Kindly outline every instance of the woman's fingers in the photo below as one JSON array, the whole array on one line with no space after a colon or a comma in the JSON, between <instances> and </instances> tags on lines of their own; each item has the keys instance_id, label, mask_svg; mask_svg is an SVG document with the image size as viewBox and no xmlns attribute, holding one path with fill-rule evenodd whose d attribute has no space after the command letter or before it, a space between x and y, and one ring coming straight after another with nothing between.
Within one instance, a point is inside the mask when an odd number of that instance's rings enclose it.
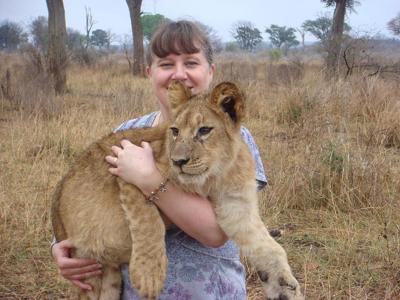
<instances>
[{"instance_id":1,"label":"woman's fingers","mask_svg":"<svg viewBox=\"0 0 400 300\"><path fill-rule=\"evenodd\" d=\"M111 148L111 149L115 156L118 156L119 154L122 150L121 148L115 145L114 144Z\"/></svg>"},{"instance_id":2,"label":"woman's fingers","mask_svg":"<svg viewBox=\"0 0 400 300\"><path fill-rule=\"evenodd\" d=\"M109 155L105 157L105 160L110 164L115 167L117 163L117 157Z\"/></svg>"},{"instance_id":3,"label":"woman's fingers","mask_svg":"<svg viewBox=\"0 0 400 300\"><path fill-rule=\"evenodd\" d=\"M84 282L82 281L84 280L92 277L101 275L102 274L101 265L97 263L91 265L79 268L65 269L60 270L60 274L65 278L70 281L76 286L82 289L87 290L92 290L92 286L91 285Z\"/></svg>"},{"instance_id":4,"label":"woman's fingers","mask_svg":"<svg viewBox=\"0 0 400 300\"><path fill-rule=\"evenodd\" d=\"M125 139L123 139L123 141L122 139L120 143L122 147L122 148L126 148L128 146L132 146L135 144L132 144L129 140Z\"/></svg>"},{"instance_id":5,"label":"woman's fingers","mask_svg":"<svg viewBox=\"0 0 400 300\"><path fill-rule=\"evenodd\" d=\"M60 247L60 248L65 249L75 248L74 247L74 246L72 242L73 241L71 241L67 239L68 240L63 240L57 243Z\"/></svg>"},{"instance_id":6,"label":"woman's fingers","mask_svg":"<svg viewBox=\"0 0 400 300\"><path fill-rule=\"evenodd\" d=\"M97 270L95 271L89 272L81 274L72 275L68 277L69 279L74 280L82 280L86 279L103 274L101 270Z\"/></svg>"},{"instance_id":7,"label":"woman's fingers","mask_svg":"<svg viewBox=\"0 0 400 300\"><path fill-rule=\"evenodd\" d=\"M75 258L65 257L61 257L57 262L60 269L77 269L86 267L92 265L97 265L101 267L101 266L96 260L87 258Z\"/></svg>"},{"instance_id":8,"label":"woman's fingers","mask_svg":"<svg viewBox=\"0 0 400 300\"><path fill-rule=\"evenodd\" d=\"M143 149L152 151L152 149L150 143L143 141L141 142L141 146Z\"/></svg>"},{"instance_id":9,"label":"woman's fingers","mask_svg":"<svg viewBox=\"0 0 400 300\"><path fill-rule=\"evenodd\" d=\"M92 290L92 289L91 285L85 283L79 280L71 280L72 283L76 286L82 289L87 290Z\"/></svg>"},{"instance_id":10,"label":"woman's fingers","mask_svg":"<svg viewBox=\"0 0 400 300\"><path fill-rule=\"evenodd\" d=\"M61 275L65 277L68 277L78 275L82 275L100 271L100 273L102 268L101 264L97 263L89 265L87 265L82 267L68 268L64 268L60 270ZM79 279L84 278L86 277L82 277L78 278L72 278L75 279Z\"/></svg>"}]
</instances>

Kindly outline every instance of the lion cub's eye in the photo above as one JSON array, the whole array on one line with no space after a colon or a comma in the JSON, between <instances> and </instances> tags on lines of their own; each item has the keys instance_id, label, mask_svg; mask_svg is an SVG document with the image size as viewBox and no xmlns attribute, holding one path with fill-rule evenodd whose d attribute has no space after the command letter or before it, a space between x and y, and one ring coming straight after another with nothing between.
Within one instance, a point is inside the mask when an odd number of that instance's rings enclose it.
<instances>
[{"instance_id":1,"label":"lion cub's eye","mask_svg":"<svg viewBox=\"0 0 400 300\"><path fill-rule=\"evenodd\" d=\"M175 127L170 127L171 131L172 131L172 135L176 137L176 135L177 137L179 133L179 129Z\"/></svg>"},{"instance_id":2,"label":"lion cub's eye","mask_svg":"<svg viewBox=\"0 0 400 300\"><path fill-rule=\"evenodd\" d=\"M196 133L200 136L203 136L208 134L212 131L213 127L201 127L198 129L198 133Z\"/></svg>"}]
</instances>

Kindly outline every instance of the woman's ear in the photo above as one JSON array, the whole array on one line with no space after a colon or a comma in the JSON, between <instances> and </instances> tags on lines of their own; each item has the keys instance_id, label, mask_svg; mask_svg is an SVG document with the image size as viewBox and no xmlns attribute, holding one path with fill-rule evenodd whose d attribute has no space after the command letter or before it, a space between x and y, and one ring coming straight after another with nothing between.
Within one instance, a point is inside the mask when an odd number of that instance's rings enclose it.
<instances>
[{"instance_id":1,"label":"woman's ear","mask_svg":"<svg viewBox=\"0 0 400 300\"><path fill-rule=\"evenodd\" d=\"M213 62L210 66L210 70L211 74L209 75L213 76L215 72L216 68L215 64Z\"/></svg>"},{"instance_id":2,"label":"woman's ear","mask_svg":"<svg viewBox=\"0 0 400 300\"><path fill-rule=\"evenodd\" d=\"M146 72L147 77L149 77L150 78L152 74L151 73L151 66L146 66L145 72Z\"/></svg>"}]
</instances>

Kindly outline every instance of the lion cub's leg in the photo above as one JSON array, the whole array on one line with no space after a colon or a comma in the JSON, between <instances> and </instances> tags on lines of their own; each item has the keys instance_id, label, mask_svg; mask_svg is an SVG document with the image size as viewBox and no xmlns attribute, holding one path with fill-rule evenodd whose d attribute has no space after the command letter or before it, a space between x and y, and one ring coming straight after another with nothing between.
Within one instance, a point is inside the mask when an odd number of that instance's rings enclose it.
<instances>
[{"instance_id":1,"label":"lion cub's leg","mask_svg":"<svg viewBox=\"0 0 400 300\"><path fill-rule=\"evenodd\" d=\"M119 300L121 292L121 275L119 267L112 267L104 265L103 268L103 274L86 280L85 283L92 285L92 290L88 291L79 289L78 294L78 300Z\"/></svg>"},{"instance_id":2,"label":"lion cub's leg","mask_svg":"<svg viewBox=\"0 0 400 300\"><path fill-rule=\"evenodd\" d=\"M104 272L101 276L96 276L89 278L85 280L85 283L89 284L92 288L91 290L84 290L79 288L75 289L77 290L78 299L81 300L97 300L100 298L102 287L102 277L104 276ZM79 249L75 249L73 253L74 258L75 257L87 257L87 253L83 252ZM119 298L113 298L117 300Z\"/></svg>"},{"instance_id":3,"label":"lion cub's leg","mask_svg":"<svg viewBox=\"0 0 400 300\"><path fill-rule=\"evenodd\" d=\"M97 279L89 279L85 280L85 283L89 284L92 286L92 290L83 290L79 288L77 289L78 297L79 300L97 300L100 298L101 288L101 279L99 278ZM115 298L115 300L119 299L117 298Z\"/></svg>"},{"instance_id":4,"label":"lion cub's leg","mask_svg":"<svg viewBox=\"0 0 400 300\"><path fill-rule=\"evenodd\" d=\"M301 293L299 284L292 273L287 260L286 252L270 235L259 215L257 205L257 197L255 192L246 194L246 199L240 199L236 197L226 198L216 205L217 218L220 225L229 237L233 239L238 245L241 250L243 255L246 256L257 271L263 284L264 289L268 299L281 299L296 300L303 299Z\"/></svg>"},{"instance_id":5,"label":"lion cub's leg","mask_svg":"<svg viewBox=\"0 0 400 300\"><path fill-rule=\"evenodd\" d=\"M111 266L104 263L103 266L103 271L101 276L96 276L85 280L85 284L86 283L92 286L92 290L86 290L78 289L78 300L119 300L121 292L121 272L118 266ZM78 251L76 251L76 257L85 257Z\"/></svg>"},{"instance_id":6,"label":"lion cub's leg","mask_svg":"<svg viewBox=\"0 0 400 300\"><path fill-rule=\"evenodd\" d=\"M148 202L140 191L134 186L119 180L121 204L124 210L126 218L128 222L132 241L132 251L129 266L130 279L134 287L137 289L140 296L152 299L156 298L160 293L165 281L167 268L167 261L165 245L165 226L156 206Z\"/></svg>"},{"instance_id":7,"label":"lion cub's leg","mask_svg":"<svg viewBox=\"0 0 400 300\"><path fill-rule=\"evenodd\" d=\"M101 293L99 300L109 300L113 299L118 300L120 299L121 291L121 285L122 281L121 274L119 267L113 266L105 266L103 269Z\"/></svg>"}]
</instances>

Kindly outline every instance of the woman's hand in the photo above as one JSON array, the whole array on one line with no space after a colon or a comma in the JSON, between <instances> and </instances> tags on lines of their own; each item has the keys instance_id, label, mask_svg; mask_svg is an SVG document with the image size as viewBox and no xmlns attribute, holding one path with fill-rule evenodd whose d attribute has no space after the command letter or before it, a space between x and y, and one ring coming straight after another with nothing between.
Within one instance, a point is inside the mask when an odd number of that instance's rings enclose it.
<instances>
[{"instance_id":1,"label":"woman's hand","mask_svg":"<svg viewBox=\"0 0 400 300\"><path fill-rule=\"evenodd\" d=\"M164 180L156 166L152 149L149 143L145 142L141 142L141 146L137 146L126 140L121 140L121 147L113 146L111 149L115 156L110 155L105 158L108 163L112 165L112 166L109 170L111 174L118 176L125 181L134 185L141 189L144 194L148 195Z\"/></svg>"},{"instance_id":2,"label":"woman's hand","mask_svg":"<svg viewBox=\"0 0 400 300\"><path fill-rule=\"evenodd\" d=\"M102 274L101 270L102 266L97 261L93 259L79 258L71 258L71 249L74 247L71 241L67 240L64 240L53 245L52 249L52 255L55 261L58 268L59 273L66 279L70 281L79 288L87 290L91 290L92 288L89 284L85 284L83 280L91 277L97 276Z\"/></svg>"}]
</instances>

